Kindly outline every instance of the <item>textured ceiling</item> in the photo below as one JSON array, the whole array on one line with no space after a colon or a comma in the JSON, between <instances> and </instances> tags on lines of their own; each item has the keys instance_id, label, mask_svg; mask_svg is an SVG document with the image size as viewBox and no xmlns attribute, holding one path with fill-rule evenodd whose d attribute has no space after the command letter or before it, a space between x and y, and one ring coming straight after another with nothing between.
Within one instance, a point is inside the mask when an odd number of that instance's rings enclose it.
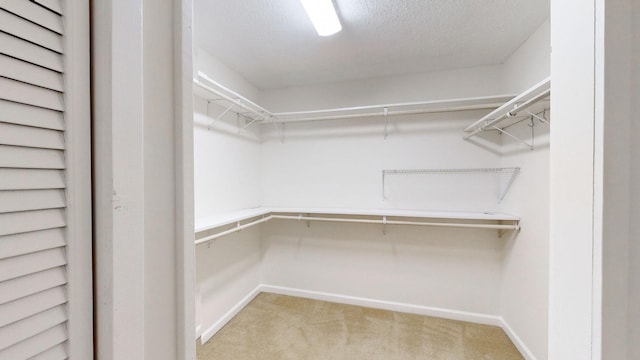
<instances>
[{"instance_id":1,"label":"textured ceiling","mask_svg":"<svg viewBox=\"0 0 640 360\"><path fill-rule=\"evenodd\" d=\"M440 70L502 63L514 51L549 17L549 0L334 0L343 26L343 31L331 37L318 37L299 0L237 0L195 0L195 30L196 44L215 56L259 88L266 89Z\"/></svg>"}]
</instances>

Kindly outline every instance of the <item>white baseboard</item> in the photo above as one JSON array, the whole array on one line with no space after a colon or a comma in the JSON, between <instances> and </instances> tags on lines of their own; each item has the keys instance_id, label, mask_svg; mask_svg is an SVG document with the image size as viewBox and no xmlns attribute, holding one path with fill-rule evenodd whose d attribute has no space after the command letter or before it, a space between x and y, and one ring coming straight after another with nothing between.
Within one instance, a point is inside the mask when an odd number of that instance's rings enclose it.
<instances>
[{"instance_id":1,"label":"white baseboard","mask_svg":"<svg viewBox=\"0 0 640 360\"><path fill-rule=\"evenodd\" d=\"M522 340L503 318L499 316L440 308L415 305L346 295L314 291L264 284L260 284L222 316L218 321L204 331L200 337L203 344L207 341L221 329L250 302L261 292L266 292L332 302L402 312L481 324L501 327L526 360L536 360L534 355Z\"/></svg>"},{"instance_id":2,"label":"white baseboard","mask_svg":"<svg viewBox=\"0 0 640 360\"><path fill-rule=\"evenodd\" d=\"M531 351L524 342L504 319L500 318L501 325L500 325L512 342L520 352L526 360L537 360Z\"/></svg>"},{"instance_id":3,"label":"white baseboard","mask_svg":"<svg viewBox=\"0 0 640 360\"><path fill-rule=\"evenodd\" d=\"M259 285L242 299L228 311L217 321L203 332L200 337L202 345L206 342L221 329L236 315L258 295L261 291L261 285Z\"/></svg>"},{"instance_id":4,"label":"white baseboard","mask_svg":"<svg viewBox=\"0 0 640 360\"><path fill-rule=\"evenodd\" d=\"M360 297L356 297L339 294L320 292L277 286L263 284L259 287L261 291L306 298L367 307L422 315L489 325L498 326L502 326L502 319L498 316L447 309L415 305Z\"/></svg>"},{"instance_id":5,"label":"white baseboard","mask_svg":"<svg viewBox=\"0 0 640 360\"><path fill-rule=\"evenodd\" d=\"M196 327L195 332L196 335L195 336L196 341L201 335L201 326L199 323Z\"/></svg>"}]
</instances>

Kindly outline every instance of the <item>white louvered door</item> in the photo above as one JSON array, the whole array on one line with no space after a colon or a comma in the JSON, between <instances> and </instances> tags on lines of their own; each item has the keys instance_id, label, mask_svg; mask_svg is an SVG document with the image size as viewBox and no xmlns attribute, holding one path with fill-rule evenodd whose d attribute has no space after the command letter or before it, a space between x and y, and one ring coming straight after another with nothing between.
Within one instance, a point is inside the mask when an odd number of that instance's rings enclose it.
<instances>
[{"instance_id":1,"label":"white louvered door","mask_svg":"<svg viewBox=\"0 0 640 360\"><path fill-rule=\"evenodd\" d=\"M88 0L0 0L0 360L36 359L89 359L93 357L92 344L91 236L90 169L89 28Z\"/></svg>"}]
</instances>

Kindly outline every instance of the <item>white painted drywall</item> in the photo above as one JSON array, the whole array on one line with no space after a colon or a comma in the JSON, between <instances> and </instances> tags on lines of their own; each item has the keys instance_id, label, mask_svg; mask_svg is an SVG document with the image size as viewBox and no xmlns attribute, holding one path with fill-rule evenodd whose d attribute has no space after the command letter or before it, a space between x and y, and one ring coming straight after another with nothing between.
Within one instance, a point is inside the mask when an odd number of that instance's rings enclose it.
<instances>
[{"instance_id":1,"label":"white painted drywall","mask_svg":"<svg viewBox=\"0 0 640 360\"><path fill-rule=\"evenodd\" d=\"M495 211L499 208L498 199L500 177L493 175L408 175L387 178L385 191L386 199L382 199L381 173L383 169L462 168L498 167L500 163L499 155L484 150L462 139L462 129L485 113L476 111L456 113L423 115L390 119L388 139L384 139L383 123L380 118L286 124L284 144L280 128L263 126L262 167L263 203L267 206L283 207L386 208L479 211ZM450 230L428 228L390 227L384 235L381 226L367 225L311 223L308 229L304 223L273 221L263 225L264 253L262 267L262 283L311 291L337 294L497 316L502 255L508 239L499 239L496 231Z\"/></svg>"},{"instance_id":2,"label":"white painted drywall","mask_svg":"<svg viewBox=\"0 0 640 360\"><path fill-rule=\"evenodd\" d=\"M220 61L213 55L201 48L195 48L194 70L194 78L200 72L206 74L209 78L213 79L224 86L233 90L241 94L246 98L255 101L260 91L243 77L228 66Z\"/></svg>"},{"instance_id":3,"label":"white painted drywall","mask_svg":"<svg viewBox=\"0 0 640 360\"><path fill-rule=\"evenodd\" d=\"M521 172L510 193L501 206L503 212L516 214L521 217L521 228L516 238L510 241L504 252L500 298L500 313L504 320L522 340L531 356L537 359L547 359L548 272L549 226L549 126L536 120L534 124L534 151L506 136L502 136L502 148L504 152L500 162L504 167L517 166L521 167ZM517 91L522 91L550 75L550 43L549 22L547 21L505 63L505 81L508 87ZM529 120L509 128L510 132L523 139L531 141L532 131Z\"/></svg>"},{"instance_id":4,"label":"white painted drywall","mask_svg":"<svg viewBox=\"0 0 640 360\"><path fill-rule=\"evenodd\" d=\"M550 226L549 351L549 360L582 359L596 359L592 355L593 284L594 228L594 141L595 120L594 115L595 56L594 21L595 16L593 3L587 4L582 0L551 1L551 75L553 79L553 95L551 101L551 111L555 120L551 124L550 181Z\"/></svg>"},{"instance_id":5,"label":"white painted drywall","mask_svg":"<svg viewBox=\"0 0 640 360\"><path fill-rule=\"evenodd\" d=\"M262 268L262 283L298 289L366 298L462 312L471 312L485 316L498 314L498 302L501 253L507 240L497 238L496 232L488 230L435 229L389 226L385 235L381 226L325 223L312 222L308 228L304 222L293 222L271 221L263 226L264 249Z\"/></svg>"},{"instance_id":6,"label":"white painted drywall","mask_svg":"<svg viewBox=\"0 0 640 360\"><path fill-rule=\"evenodd\" d=\"M225 212L241 209L256 207L260 205L261 190L260 165L260 140L255 127L238 132L235 115L230 114L219 120L215 120L225 109L213 103L209 104L205 100L195 95L194 100L194 164L195 218L199 219Z\"/></svg>"},{"instance_id":7,"label":"white painted drywall","mask_svg":"<svg viewBox=\"0 0 640 360\"><path fill-rule=\"evenodd\" d=\"M390 118L388 139L384 140L384 127L382 118L316 122L292 123L286 124L283 144L281 127L263 126L262 163L263 204L267 206L286 207L389 208L462 211L497 211L500 179L497 175L472 174L456 175L411 175L386 177L383 201L382 170L399 169L480 168L499 166L499 155L480 149L473 144L462 139L462 128L482 116L485 112L476 111L441 114L435 114Z\"/></svg>"},{"instance_id":8,"label":"white painted drywall","mask_svg":"<svg viewBox=\"0 0 640 360\"><path fill-rule=\"evenodd\" d=\"M261 262L260 243L260 230L258 226L217 239L212 243L196 246L196 286L197 324L199 331L195 336L200 336L216 325L225 314L238 303L260 283L260 266Z\"/></svg>"},{"instance_id":9,"label":"white painted drywall","mask_svg":"<svg viewBox=\"0 0 640 360\"><path fill-rule=\"evenodd\" d=\"M221 119L217 119L226 109L219 104L194 95L194 167L195 219L201 221L205 218L230 211L261 206L261 148L258 128L254 126L238 131L238 124L244 126L244 119L239 124L235 115L229 113ZM239 232L196 247L196 337L206 332L213 327L220 318L259 284L260 252L260 242L259 227ZM255 95L256 90L242 78L203 50L199 50L196 68L222 84L251 98ZM198 237L206 236L202 232Z\"/></svg>"},{"instance_id":10,"label":"white painted drywall","mask_svg":"<svg viewBox=\"0 0 640 360\"><path fill-rule=\"evenodd\" d=\"M502 73L504 88L509 92L519 93L532 86L550 75L550 54L551 50L550 39L550 23L548 19L506 60L502 67Z\"/></svg>"},{"instance_id":11,"label":"white painted drywall","mask_svg":"<svg viewBox=\"0 0 640 360\"><path fill-rule=\"evenodd\" d=\"M200 219L226 212L260 206L261 191L260 156L260 143L255 127L238 133L235 117L230 115L220 120L214 120L224 109L212 103L208 105L204 99L196 96L194 100L194 170L195 218ZM258 227L218 239L211 243L211 249L207 244L196 246L196 337L211 327L233 306L237 303L259 284L258 272L260 260L259 255L260 239ZM197 233L198 238L205 235Z\"/></svg>"},{"instance_id":12,"label":"white painted drywall","mask_svg":"<svg viewBox=\"0 0 640 360\"><path fill-rule=\"evenodd\" d=\"M372 105L418 101L450 99L504 94L501 72L502 66L487 66L399 76L377 78L321 85L296 87L262 91L259 95L258 103L273 112L296 111L355 106Z\"/></svg>"}]
</instances>

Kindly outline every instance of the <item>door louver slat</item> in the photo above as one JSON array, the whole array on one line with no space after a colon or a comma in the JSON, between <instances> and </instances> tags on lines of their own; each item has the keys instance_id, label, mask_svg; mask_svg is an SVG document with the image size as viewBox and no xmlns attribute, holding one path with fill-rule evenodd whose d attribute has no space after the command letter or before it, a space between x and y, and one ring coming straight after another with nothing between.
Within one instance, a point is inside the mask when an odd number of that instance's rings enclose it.
<instances>
[{"instance_id":1,"label":"door louver slat","mask_svg":"<svg viewBox=\"0 0 640 360\"><path fill-rule=\"evenodd\" d=\"M58 111L41 108L19 103L7 101L0 99L0 122L5 123L29 126L33 127L57 130L64 130L64 121L62 112Z\"/></svg>"},{"instance_id":2,"label":"door louver slat","mask_svg":"<svg viewBox=\"0 0 640 360\"><path fill-rule=\"evenodd\" d=\"M61 34L63 29L61 16L33 2L21 0L0 0L0 7L20 17L30 21L51 31Z\"/></svg>"},{"instance_id":3,"label":"door louver slat","mask_svg":"<svg viewBox=\"0 0 640 360\"><path fill-rule=\"evenodd\" d=\"M65 246L64 228L45 229L44 230L22 233L0 237L0 260L3 259L49 249Z\"/></svg>"},{"instance_id":4,"label":"door louver slat","mask_svg":"<svg viewBox=\"0 0 640 360\"><path fill-rule=\"evenodd\" d=\"M54 110L61 111L63 110L63 98L62 93L52 90L10 79L0 77L0 98L3 99L15 102Z\"/></svg>"},{"instance_id":5,"label":"door louver slat","mask_svg":"<svg viewBox=\"0 0 640 360\"><path fill-rule=\"evenodd\" d=\"M68 356L66 348L64 344L59 344L41 353L30 358L29 360L63 360L68 359Z\"/></svg>"},{"instance_id":6,"label":"door louver slat","mask_svg":"<svg viewBox=\"0 0 640 360\"><path fill-rule=\"evenodd\" d=\"M66 225L64 210L58 209L50 209L48 210L41 210L35 211L0 214L0 236L16 234L48 229L63 227Z\"/></svg>"},{"instance_id":7,"label":"door louver slat","mask_svg":"<svg viewBox=\"0 0 640 360\"><path fill-rule=\"evenodd\" d=\"M16 169L0 168L0 190L41 189L60 189L65 188L64 172L60 170L24 169Z\"/></svg>"},{"instance_id":8,"label":"door louver slat","mask_svg":"<svg viewBox=\"0 0 640 360\"><path fill-rule=\"evenodd\" d=\"M0 265L0 281L5 281L32 274L41 271L60 266L65 265L66 261L63 248L56 248L37 252L10 258L4 259Z\"/></svg>"},{"instance_id":9,"label":"door louver slat","mask_svg":"<svg viewBox=\"0 0 640 360\"><path fill-rule=\"evenodd\" d=\"M22 168L45 169L64 169L65 165L63 151L58 150L30 148L13 146L0 145L0 167L11 168Z\"/></svg>"},{"instance_id":10,"label":"door louver slat","mask_svg":"<svg viewBox=\"0 0 640 360\"><path fill-rule=\"evenodd\" d=\"M17 343L25 340L36 335L44 329L47 329L66 321L66 312L63 306L58 306L45 311L12 324L0 329L0 349L5 348Z\"/></svg>"},{"instance_id":11,"label":"door louver slat","mask_svg":"<svg viewBox=\"0 0 640 360\"><path fill-rule=\"evenodd\" d=\"M32 0L33 2L38 4L58 14L62 14L62 4L61 0Z\"/></svg>"},{"instance_id":12,"label":"door louver slat","mask_svg":"<svg viewBox=\"0 0 640 360\"><path fill-rule=\"evenodd\" d=\"M64 190L17 190L15 191L0 191L0 213L4 213L26 211L47 209L62 208L66 207L65 200L65 195Z\"/></svg>"},{"instance_id":13,"label":"door louver slat","mask_svg":"<svg viewBox=\"0 0 640 360\"><path fill-rule=\"evenodd\" d=\"M66 294L64 288L61 286L44 291L35 294L21 299L4 304L0 308L0 326L5 326L12 323L47 310L59 305L66 303Z\"/></svg>"},{"instance_id":14,"label":"door louver slat","mask_svg":"<svg viewBox=\"0 0 640 360\"><path fill-rule=\"evenodd\" d=\"M66 274L62 266L46 270L22 277L0 283L0 305L12 301L58 286L62 285L66 283Z\"/></svg>"},{"instance_id":15,"label":"door louver slat","mask_svg":"<svg viewBox=\"0 0 640 360\"><path fill-rule=\"evenodd\" d=\"M1 31L14 36L38 45L42 47L59 53L63 53L63 45L62 36L22 18L19 17L5 10L0 5L0 31Z\"/></svg>"},{"instance_id":16,"label":"door louver slat","mask_svg":"<svg viewBox=\"0 0 640 360\"><path fill-rule=\"evenodd\" d=\"M28 339L18 343L4 350L0 350L0 358L5 359L27 359L37 355L67 340L67 333L64 325L57 325Z\"/></svg>"},{"instance_id":17,"label":"door louver slat","mask_svg":"<svg viewBox=\"0 0 640 360\"><path fill-rule=\"evenodd\" d=\"M0 54L0 76L23 82L37 86L61 92L63 91L63 83L62 74L33 64L4 55Z\"/></svg>"}]
</instances>

